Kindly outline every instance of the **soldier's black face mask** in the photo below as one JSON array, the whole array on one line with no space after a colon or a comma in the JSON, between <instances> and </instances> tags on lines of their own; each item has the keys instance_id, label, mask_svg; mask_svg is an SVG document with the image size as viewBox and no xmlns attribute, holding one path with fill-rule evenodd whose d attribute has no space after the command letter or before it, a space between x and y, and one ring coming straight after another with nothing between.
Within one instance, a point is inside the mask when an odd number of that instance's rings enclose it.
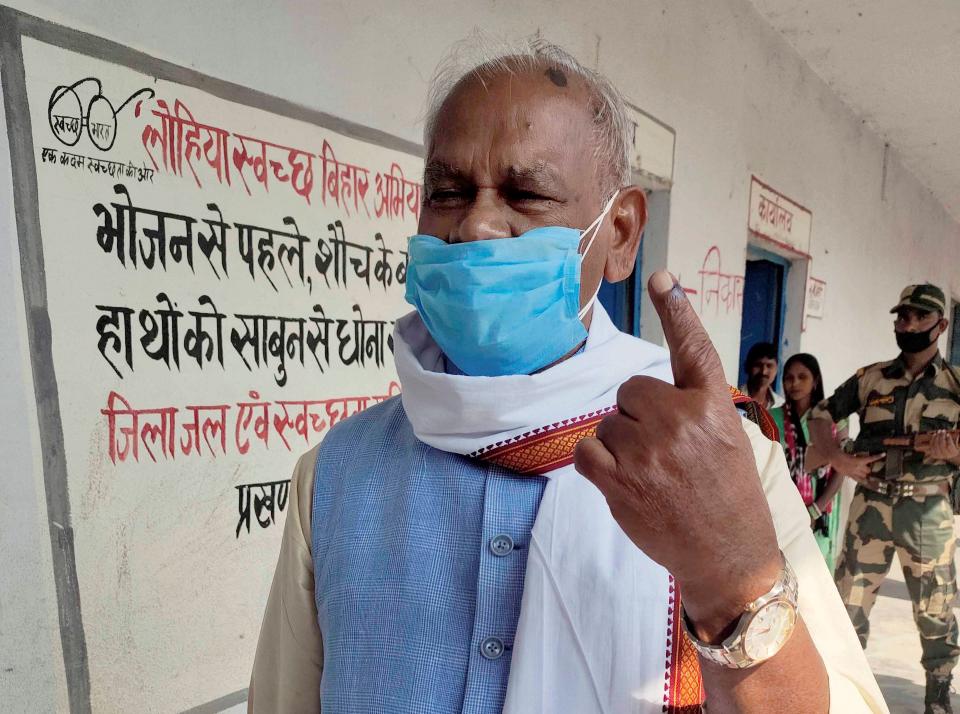
<instances>
[{"instance_id":1,"label":"soldier's black face mask","mask_svg":"<svg viewBox=\"0 0 960 714\"><path fill-rule=\"evenodd\" d=\"M939 321L926 331L918 332L895 332L897 346L905 353L916 353L921 352L929 347L933 342L931 335L932 331L939 326Z\"/></svg>"}]
</instances>

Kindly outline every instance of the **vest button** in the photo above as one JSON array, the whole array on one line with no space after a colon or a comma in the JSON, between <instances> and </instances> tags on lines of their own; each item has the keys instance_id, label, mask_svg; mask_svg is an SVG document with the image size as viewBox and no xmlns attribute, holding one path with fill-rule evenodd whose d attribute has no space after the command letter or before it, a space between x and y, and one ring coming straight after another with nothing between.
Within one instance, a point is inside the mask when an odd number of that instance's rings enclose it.
<instances>
[{"instance_id":1,"label":"vest button","mask_svg":"<svg viewBox=\"0 0 960 714\"><path fill-rule=\"evenodd\" d=\"M498 534L491 539L489 545L490 550L495 556L500 557L508 555L514 548L514 544L510 536L503 534Z\"/></svg>"},{"instance_id":2,"label":"vest button","mask_svg":"<svg viewBox=\"0 0 960 714\"><path fill-rule=\"evenodd\" d=\"M486 659L495 660L499 658L504 653L504 643L498 638L494 637L490 637L481 642L481 653Z\"/></svg>"}]
</instances>

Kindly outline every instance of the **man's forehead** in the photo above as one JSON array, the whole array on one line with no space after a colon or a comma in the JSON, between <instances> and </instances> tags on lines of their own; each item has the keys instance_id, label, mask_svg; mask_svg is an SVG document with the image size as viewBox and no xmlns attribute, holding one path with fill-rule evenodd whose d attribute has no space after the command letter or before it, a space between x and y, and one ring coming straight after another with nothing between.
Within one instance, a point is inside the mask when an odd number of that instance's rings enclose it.
<instances>
[{"instance_id":1,"label":"man's forehead","mask_svg":"<svg viewBox=\"0 0 960 714\"><path fill-rule=\"evenodd\" d=\"M518 184L529 183L543 185L565 185L562 171L553 163L544 159L538 159L534 158L528 162L515 161L504 166L502 172L505 179ZM468 169L458 164L439 158L431 158L425 167L424 172L425 184L436 183L444 180L465 181L470 178Z\"/></svg>"},{"instance_id":2,"label":"man's forehead","mask_svg":"<svg viewBox=\"0 0 960 714\"><path fill-rule=\"evenodd\" d=\"M526 66L513 66L507 61L494 68L480 68L469 73L459 80L444 100L441 112L452 110L459 102L474 103L478 98L492 104L500 102L509 105L531 105L554 98L572 99L578 102L580 108L588 117L592 94L584 79L545 62Z\"/></svg>"},{"instance_id":3,"label":"man's forehead","mask_svg":"<svg viewBox=\"0 0 960 714\"><path fill-rule=\"evenodd\" d=\"M438 112L427 163L447 173L452 169L467 171L465 163L474 161L479 154L489 159L499 173L516 177L546 178L550 174L562 174L569 169L569 164L593 157L593 127L590 95L582 81L560 73L558 69L545 67L514 72L470 76L455 87Z\"/></svg>"},{"instance_id":4,"label":"man's forehead","mask_svg":"<svg viewBox=\"0 0 960 714\"><path fill-rule=\"evenodd\" d=\"M922 310L922 309L910 306L901 306L896 311L896 315L899 317L914 317L919 320L922 320L933 314L933 311Z\"/></svg>"}]
</instances>

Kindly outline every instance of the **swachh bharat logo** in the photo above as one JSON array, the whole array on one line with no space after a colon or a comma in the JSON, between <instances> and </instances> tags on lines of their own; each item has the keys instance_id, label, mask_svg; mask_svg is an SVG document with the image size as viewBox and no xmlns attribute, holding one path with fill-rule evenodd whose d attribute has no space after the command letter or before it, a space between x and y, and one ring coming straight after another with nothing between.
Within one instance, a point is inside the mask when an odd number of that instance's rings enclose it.
<instances>
[{"instance_id":1,"label":"swachh bharat logo","mask_svg":"<svg viewBox=\"0 0 960 714\"><path fill-rule=\"evenodd\" d=\"M93 145L104 152L110 150L116 140L117 128L117 115L132 101L152 98L155 94L151 88L140 88L116 108L103 93L101 81L94 77L87 77L69 85L62 85L55 88L50 96L48 106L48 121L53 134L60 143L71 147L77 144L85 133Z\"/></svg>"}]
</instances>

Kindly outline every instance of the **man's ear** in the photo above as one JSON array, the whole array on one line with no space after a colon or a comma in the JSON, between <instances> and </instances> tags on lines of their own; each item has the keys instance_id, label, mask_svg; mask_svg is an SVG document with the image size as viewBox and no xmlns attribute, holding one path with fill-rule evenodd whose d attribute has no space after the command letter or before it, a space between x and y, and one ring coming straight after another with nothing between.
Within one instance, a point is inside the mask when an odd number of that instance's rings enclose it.
<instances>
[{"instance_id":1,"label":"man's ear","mask_svg":"<svg viewBox=\"0 0 960 714\"><path fill-rule=\"evenodd\" d=\"M608 245L607 258L604 270L604 278L612 284L625 279L633 272L643 230L647 220L647 203L645 191L640 186L633 185L620 189L610 213L613 235Z\"/></svg>"}]
</instances>

